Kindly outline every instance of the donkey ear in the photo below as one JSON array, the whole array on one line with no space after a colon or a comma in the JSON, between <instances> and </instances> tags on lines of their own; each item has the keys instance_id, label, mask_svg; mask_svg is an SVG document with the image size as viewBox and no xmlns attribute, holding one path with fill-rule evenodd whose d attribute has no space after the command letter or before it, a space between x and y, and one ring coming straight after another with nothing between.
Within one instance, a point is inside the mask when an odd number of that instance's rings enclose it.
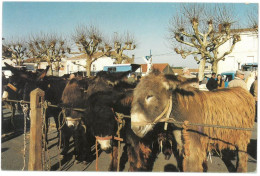
<instances>
[{"instance_id":1,"label":"donkey ear","mask_svg":"<svg viewBox=\"0 0 260 176\"><path fill-rule=\"evenodd\" d=\"M173 75L164 75L163 78L163 83L164 87L168 90L173 90L177 88L180 84L181 82L178 78L177 76Z\"/></svg>"},{"instance_id":2,"label":"donkey ear","mask_svg":"<svg viewBox=\"0 0 260 176\"><path fill-rule=\"evenodd\" d=\"M29 75L24 71L22 71L12 66L5 62L3 63L5 64L7 69L11 71L14 75L19 76L21 78L25 79L29 79Z\"/></svg>"},{"instance_id":3,"label":"donkey ear","mask_svg":"<svg viewBox=\"0 0 260 176\"><path fill-rule=\"evenodd\" d=\"M198 80L197 78L187 78L180 76L168 75L164 75L164 79L165 81L163 83L167 90L174 90L178 88L179 89L189 90L190 89L190 85L191 83L195 83L199 81Z\"/></svg>"},{"instance_id":4,"label":"donkey ear","mask_svg":"<svg viewBox=\"0 0 260 176\"><path fill-rule=\"evenodd\" d=\"M180 89L186 91L193 91L195 88L192 86L190 85L193 83L198 83L198 79L196 78L186 78L186 80L182 82L178 85L178 89Z\"/></svg>"},{"instance_id":5,"label":"donkey ear","mask_svg":"<svg viewBox=\"0 0 260 176\"><path fill-rule=\"evenodd\" d=\"M50 66L47 66L45 70L39 74L41 75L39 77L38 75L37 81L41 80L42 79L47 75L48 70Z\"/></svg>"}]
</instances>

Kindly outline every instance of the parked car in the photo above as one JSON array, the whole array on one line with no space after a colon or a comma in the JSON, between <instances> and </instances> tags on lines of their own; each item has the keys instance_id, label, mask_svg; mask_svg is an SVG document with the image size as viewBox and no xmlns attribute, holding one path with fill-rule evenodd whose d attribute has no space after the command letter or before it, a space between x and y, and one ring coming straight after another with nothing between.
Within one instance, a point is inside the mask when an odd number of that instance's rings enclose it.
<instances>
[{"instance_id":1,"label":"parked car","mask_svg":"<svg viewBox=\"0 0 260 176\"><path fill-rule=\"evenodd\" d=\"M229 83L229 82L235 78L235 72L233 71L229 71L231 72L225 72L221 73L221 75L223 79L225 84L225 88L227 88Z\"/></svg>"}]
</instances>

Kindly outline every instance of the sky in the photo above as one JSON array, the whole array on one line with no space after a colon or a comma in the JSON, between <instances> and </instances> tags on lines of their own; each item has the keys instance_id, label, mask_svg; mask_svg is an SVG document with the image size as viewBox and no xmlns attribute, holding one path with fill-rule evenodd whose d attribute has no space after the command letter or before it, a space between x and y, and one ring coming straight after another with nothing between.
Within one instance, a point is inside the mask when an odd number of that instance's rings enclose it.
<instances>
[{"instance_id":1,"label":"sky","mask_svg":"<svg viewBox=\"0 0 260 176\"><path fill-rule=\"evenodd\" d=\"M105 36L111 36L114 32L123 33L127 31L133 34L137 42L137 48L133 51L127 51L124 53L130 56L133 54L135 55L135 63L144 63L143 57L149 55L151 50L153 57L153 63L169 63L170 66L181 67L198 68L198 65L191 56L184 60L175 53L168 40L167 40L169 21L177 9L180 8L180 3L176 2L134 2L136 1L124 2L117 1L113 2L91 2L85 1L77 2L63 1L59 2L55 1L44 2L28 1L30 2L8 1L4 1L2 4L2 36L7 40L13 38L24 38L31 34L36 34L40 32L57 33L69 38L70 38L76 26L94 24L100 29ZM232 3L236 14L241 21L246 21L245 13L248 8L252 8L252 6L259 6L255 3L245 4L247 3Z\"/></svg>"}]
</instances>

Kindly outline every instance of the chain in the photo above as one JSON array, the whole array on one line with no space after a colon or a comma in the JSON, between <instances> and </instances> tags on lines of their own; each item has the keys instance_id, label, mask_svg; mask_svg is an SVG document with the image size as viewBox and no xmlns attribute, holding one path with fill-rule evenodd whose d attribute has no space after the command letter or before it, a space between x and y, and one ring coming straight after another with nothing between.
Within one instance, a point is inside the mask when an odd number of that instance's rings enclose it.
<instances>
[{"instance_id":1,"label":"chain","mask_svg":"<svg viewBox=\"0 0 260 176\"><path fill-rule=\"evenodd\" d=\"M23 155L24 163L22 171L24 171L26 163L26 131L27 129L26 122L28 118L27 116L28 116L29 107L28 104L22 104L21 102L22 110L23 108L24 120L24 146Z\"/></svg>"},{"instance_id":2,"label":"chain","mask_svg":"<svg viewBox=\"0 0 260 176\"><path fill-rule=\"evenodd\" d=\"M66 123L64 119L65 119L65 113L63 108L62 111L59 113L58 118L59 130L58 128L59 132L59 140L58 151L59 155L58 153L59 161L59 169L61 172L61 155L60 157L61 149L62 134L62 130L61 130L65 123ZM63 115L62 125L61 123L61 115Z\"/></svg>"}]
</instances>

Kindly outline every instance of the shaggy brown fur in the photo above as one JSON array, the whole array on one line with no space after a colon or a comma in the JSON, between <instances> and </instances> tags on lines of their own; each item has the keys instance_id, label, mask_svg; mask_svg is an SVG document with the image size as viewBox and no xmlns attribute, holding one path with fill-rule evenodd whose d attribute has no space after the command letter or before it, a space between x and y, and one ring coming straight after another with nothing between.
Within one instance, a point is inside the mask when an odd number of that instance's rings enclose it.
<instances>
[{"instance_id":1,"label":"shaggy brown fur","mask_svg":"<svg viewBox=\"0 0 260 176\"><path fill-rule=\"evenodd\" d=\"M144 77L135 89L131 112L131 120L135 122L143 122L140 120L138 121L138 117L149 123L153 122L156 118L164 109L171 94L173 102L170 118L180 121L188 121L194 123L208 124L226 126L248 128L252 128L254 124L255 109L254 104L254 98L245 90L241 88L235 88L225 89L209 92L203 92L192 88L188 86L189 83L196 80L188 79L183 79L179 77L160 74L158 73L153 73L148 76ZM238 153L238 160L237 171L242 172L247 172L247 145L250 143L251 131L195 126L188 126L187 132L189 145L183 145L183 137L177 127L174 134L179 147L180 151L183 156L183 171L193 171L202 172L206 167L206 158L207 152L214 148L221 150L227 148L232 150L237 149ZM145 127L134 125L132 123L132 128L135 133L141 137L143 136L143 132L147 133L147 129ZM184 155L184 146L188 147L190 155ZM182 128L178 126L180 130Z\"/></svg>"},{"instance_id":2,"label":"shaggy brown fur","mask_svg":"<svg viewBox=\"0 0 260 176\"><path fill-rule=\"evenodd\" d=\"M152 151L149 146L148 146L141 142L140 142L134 147L128 147L128 161L130 165L129 171L146 171L150 170L150 165L149 167L150 162L151 154L152 156Z\"/></svg>"}]
</instances>

